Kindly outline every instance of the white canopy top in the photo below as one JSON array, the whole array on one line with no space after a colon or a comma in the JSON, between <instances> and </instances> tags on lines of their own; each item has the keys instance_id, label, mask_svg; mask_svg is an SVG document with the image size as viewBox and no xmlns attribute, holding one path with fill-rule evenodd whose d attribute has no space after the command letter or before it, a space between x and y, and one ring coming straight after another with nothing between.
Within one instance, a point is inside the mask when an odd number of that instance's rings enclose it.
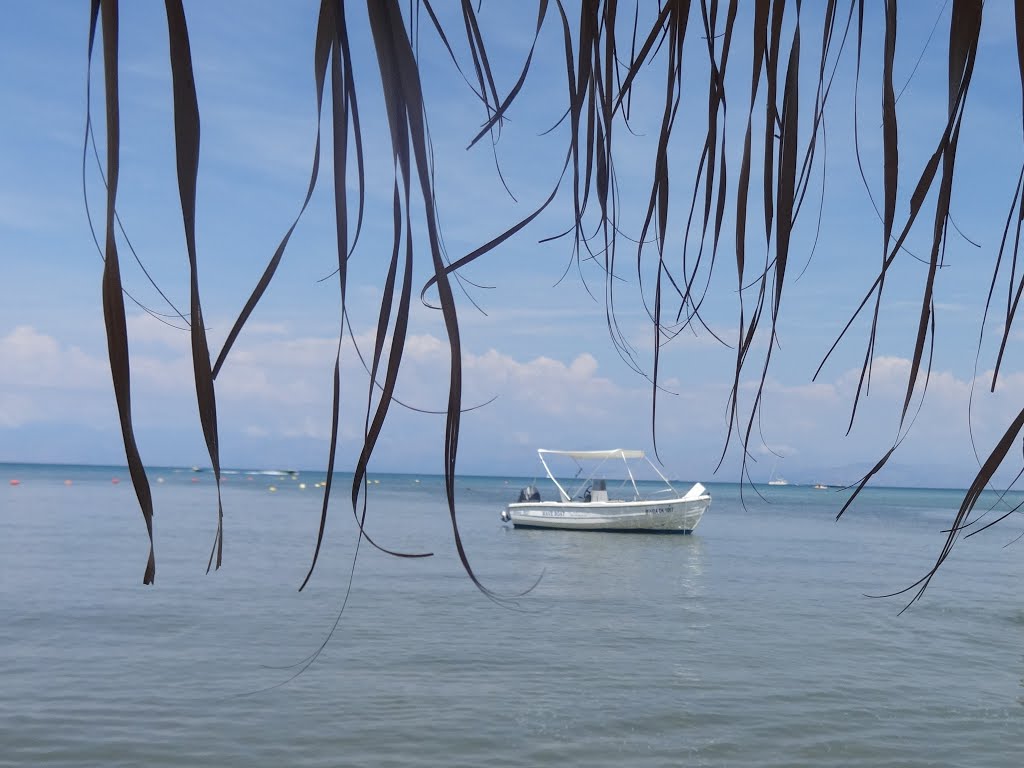
<instances>
[{"instance_id":1,"label":"white canopy top","mask_svg":"<svg viewBox=\"0 0 1024 768\"><path fill-rule=\"evenodd\" d=\"M631 450L621 449L578 451L558 450L538 449L538 455L544 454L566 456L576 459L593 460L613 458L632 459L640 459L644 458L644 452L641 450Z\"/></svg>"}]
</instances>

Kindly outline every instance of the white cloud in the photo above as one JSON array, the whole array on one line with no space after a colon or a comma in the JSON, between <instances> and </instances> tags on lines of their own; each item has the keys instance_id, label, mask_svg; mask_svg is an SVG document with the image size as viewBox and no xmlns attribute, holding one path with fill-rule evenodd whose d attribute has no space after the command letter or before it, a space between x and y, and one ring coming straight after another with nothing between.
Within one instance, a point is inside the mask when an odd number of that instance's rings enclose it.
<instances>
[{"instance_id":1,"label":"white cloud","mask_svg":"<svg viewBox=\"0 0 1024 768\"><path fill-rule=\"evenodd\" d=\"M596 358L586 351L566 360L544 355L522 359L492 348L480 353L466 351L463 357L463 406L468 408L498 396L492 404L464 415L463 461L528 462L535 446L649 445L650 388L648 382L631 374L622 383L605 374ZM762 415L751 446L765 474L774 462L772 451L785 457L778 470L790 476L799 463L827 466L876 459L894 440L911 362L904 358L882 355L874 361L870 395L862 400L851 436L845 435L860 370L848 370L829 380L791 384L772 378L766 379ZM222 436L271 446L277 439L307 441L325 451L329 437L332 378L336 339L312 337L288 338L286 327L272 327L242 336L216 384ZM62 423L117 430L106 354L90 354L24 324L0 336L0 428L19 428L38 423ZM197 434L190 354L179 333L145 317L130 319L131 337L145 339L133 357L133 402L142 439L147 429L193 427ZM682 383L680 397L662 396L658 402L659 447L670 465L710 475L724 439L726 381L702 385ZM971 382L944 370L932 373L926 401L897 460L925 463L948 463L969 468L974 459L969 445L967 411ZM427 333L409 336L398 383L398 397L417 408L445 408L449 374L448 341ZM1003 373L995 395L986 391L991 372L980 374L973 405L974 433L981 451L989 450L1024 402L1024 372ZM390 443L381 442L380 460L388 463L392 451L425 457L436 456L444 426L440 418L411 413L394 404L385 431ZM342 451L360 443L367 399L367 375L348 340L342 353ZM741 406L749 407L757 383L746 379L741 386ZM372 344L373 332L359 334L364 355ZM761 435L772 450L757 443Z\"/></svg>"},{"instance_id":2,"label":"white cloud","mask_svg":"<svg viewBox=\"0 0 1024 768\"><path fill-rule=\"evenodd\" d=\"M877 461L896 439L912 361L889 355L874 359L870 393L862 396L850 434L846 435L861 369L848 370L831 381L789 386L769 377L766 383L759 433L794 466L812 468ZM979 374L969 415L971 380L958 377L949 371L932 371L924 404L919 403L925 375L923 370L903 428L910 432L891 461L918 466L931 472L929 482L968 482L977 466L968 436L971 427L979 452L983 459L1024 404L1024 373L1010 374L993 395L985 388L991 372ZM744 402L749 402L755 386L749 380L744 388ZM960 475L943 479L941 468L955 468ZM757 455L769 455L768 451L752 447ZM761 467L766 473L772 464L771 460Z\"/></svg>"},{"instance_id":3,"label":"white cloud","mask_svg":"<svg viewBox=\"0 0 1024 768\"><path fill-rule=\"evenodd\" d=\"M0 382L5 386L29 389L96 390L109 380L109 370L105 360L88 355L78 348L62 346L55 338L41 333L31 326L21 324L0 338Z\"/></svg>"},{"instance_id":4,"label":"white cloud","mask_svg":"<svg viewBox=\"0 0 1024 768\"><path fill-rule=\"evenodd\" d=\"M0 337L0 425L9 428L43 422L93 423L109 414L101 397L109 392L110 373L105 358L88 355L79 348L63 345L51 336L41 333L31 326L20 325Z\"/></svg>"},{"instance_id":5,"label":"white cloud","mask_svg":"<svg viewBox=\"0 0 1024 768\"><path fill-rule=\"evenodd\" d=\"M497 395L504 400L550 416L567 417L587 416L594 418L605 416L624 391L609 379L597 375L598 363L590 353L581 353L568 364L543 356L521 362L492 349L482 355L467 355L464 360L464 368L469 390L483 397Z\"/></svg>"},{"instance_id":6,"label":"white cloud","mask_svg":"<svg viewBox=\"0 0 1024 768\"><path fill-rule=\"evenodd\" d=\"M414 335L407 338L405 348L406 355L411 357L412 359L420 361L434 359L441 355L447 355L448 345L432 335L425 334L423 335Z\"/></svg>"}]
</instances>

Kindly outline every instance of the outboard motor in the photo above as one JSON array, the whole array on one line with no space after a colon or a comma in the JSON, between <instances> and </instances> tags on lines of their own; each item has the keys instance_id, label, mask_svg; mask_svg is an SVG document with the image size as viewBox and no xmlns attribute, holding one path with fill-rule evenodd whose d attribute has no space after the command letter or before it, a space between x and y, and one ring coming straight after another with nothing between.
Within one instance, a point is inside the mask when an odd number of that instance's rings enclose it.
<instances>
[{"instance_id":1,"label":"outboard motor","mask_svg":"<svg viewBox=\"0 0 1024 768\"><path fill-rule=\"evenodd\" d=\"M541 498L539 491L535 486L531 484L522 489L519 494L518 503L540 502Z\"/></svg>"}]
</instances>

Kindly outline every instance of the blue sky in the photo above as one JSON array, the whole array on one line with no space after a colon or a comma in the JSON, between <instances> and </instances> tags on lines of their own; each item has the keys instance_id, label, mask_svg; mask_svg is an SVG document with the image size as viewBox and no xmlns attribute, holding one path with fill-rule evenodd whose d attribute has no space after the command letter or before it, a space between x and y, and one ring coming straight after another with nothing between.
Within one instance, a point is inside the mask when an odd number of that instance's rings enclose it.
<instances>
[{"instance_id":1,"label":"blue sky","mask_svg":"<svg viewBox=\"0 0 1024 768\"><path fill-rule=\"evenodd\" d=\"M82 196L81 170L88 3L12 5L0 34L0 92L7 116L0 124L0 259L0 461L123 462L107 365L100 296L101 261L89 233ZM620 360L607 336L603 305L590 299L575 268L559 283L571 256L568 242L537 243L568 226L570 201L564 195L534 226L467 270L469 279L494 288L471 290L485 317L460 296L467 404L497 400L463 418L461 472L534 474L536 448L650 447L650 387ZM828 120L827 191L818 250L798 281L815 233L815 210L804 212L794 241L792 270L761 424L765 442L785 458L777 460L757 441L753 477L765 480L772 470L798 481L852 481L854 466L874 461L893 441L915 334L924 265L903 257L886 292L872 391L849 437L844 435L867 331L861 322L813 384L813 372L872 279L881 254L881 230L852 158L852 49L840 66ZM202 121L198 245L204 309L215 350L298 209L308 181L315 127L311 52L317 3L223 3L187 3ZM936 357L927 402L895 462L894 481L961 485L972 477L973 457L967 437L967 403L984 298L1021 159L1021 99L1010 9L990 3L961 145L953 207L956 223L980 249L953 234L938 284ZM325 173L274 282L218 380L223 462L228 466L320 467L326 460L331 371L338 319L335 283L317 281L332 270L331 178ZM482 113L427 26L420 46L446 246L454 258L494 236L545 199L566 147L564 131L538 137L565 109L560 31L550 18L532 72L498 147L503 172L519 203L504 194L486 141L466 152ZM171 98L165 20L159 3L125 3L121 13L122 173L118 209L134 247L159 284L179 307L187 306L187 269L174 174ZM671 475L704 480L737 480L738 452L713 476L722 443L733 354L706 335L679 338L664 349L662 378L676 394L659 399L659 448ZM187 335L130 309L136 421L143 460L152 465L207 463L195 409ZM369 174L366 230L352 263L350 298L356 336L366 345L372 336L390 241L391 161L364 11L350 3ZM947 11L914 79L901 98L901 218L944 111ZM439 314L417 305L398 396L419 407L444 408L448 351ZM639 229L662 80L654 69L637 92L632 137L620 130L618 165L632 235ZM380 471L441 472L444 419L397 410L385 431L373 466ZM677 180L674 228L681 229L707 108L696 25L689 45L696 75L672 157ZM513 84L532 33L533 15L508 4L485 4L482 15L500 87ZM980 450L989 448L1023 399L1024 371L1016 335L996 395L977 392L973 421ZM867 59L861 81L861 138L868 183L880 195L879 65ZM704 319L733 338L738 312L729 222ZM358 445L368 382L350 347L346 347L342 462L346 470ZM943 4L928 2L902 12L896 82L905 82ZM648 369L652 337L631 271L624 267L619 319ZM737 45L730 66L735 94L729 125L730 147L742 138L749 56ZM160 301L137 267L125 266L125 286L155 308ZM103 217L98 170L90 156L86 175L94 216ZM869 18L866 51L881 51L878 18ZM817 39L805 30L805 69L812 77ZM930 224L925 222L910 247L925 254ZM586 264L582 274L600 296L600 273ZM990 343L981 351L981 377L995 360ZM94 106L102 113L102 80L94 79ZM619 256L627 266L635 255L625 242Z\"/></svg>"}]
</instances>

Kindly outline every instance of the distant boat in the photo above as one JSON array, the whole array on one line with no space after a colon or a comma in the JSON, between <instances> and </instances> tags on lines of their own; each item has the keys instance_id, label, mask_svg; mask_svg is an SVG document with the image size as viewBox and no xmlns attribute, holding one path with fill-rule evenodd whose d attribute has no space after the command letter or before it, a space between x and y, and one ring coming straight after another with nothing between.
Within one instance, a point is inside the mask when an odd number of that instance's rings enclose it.
<instances>
[{"instance_id":1,"label":"distant boat","mask_svg":"<svg viewBox=\"0 0 1024 768\"><path fill-rule=\"evenodd\" d=\"M829 486L825 484L820 483L816 483L813 487L814 489L819 490L829 490Z\"/></svg>"},{"instance_id":2,"label":"distant boat","mask_svg":"<svg viewBox=\"0 0 1024 768\"><path fill-rule=\"evenodd\" d=\"M768 486L788 486L789 482L780 476L776 475L774 465L768 482Z\"/></svg>"},{"instance_id":3,"label":"distant boat","mask_svg":"<svg viewBox=\"0 0 1024 768\"><path fill-rule=\"evenodd\" d=\"M521 490L518 502L508 504L500 518L516 527L618 532L633 531L692 533L712 500L703 484L696 483L684 494L680 494L648 458L649 463L667 487L664 493L670 498L645 499L640 495L628 459L647 459L641 450L558 451L539 449L538 456L558 494L558 501L542 501L539 492L532 484ZM559 483L545 461L546 454L575 459L601 462L572 495ZM605 461L613 458L623 459L632 489L632 499L610 499L605 480L593 478Z\"/></svg>"}]
</instances>

